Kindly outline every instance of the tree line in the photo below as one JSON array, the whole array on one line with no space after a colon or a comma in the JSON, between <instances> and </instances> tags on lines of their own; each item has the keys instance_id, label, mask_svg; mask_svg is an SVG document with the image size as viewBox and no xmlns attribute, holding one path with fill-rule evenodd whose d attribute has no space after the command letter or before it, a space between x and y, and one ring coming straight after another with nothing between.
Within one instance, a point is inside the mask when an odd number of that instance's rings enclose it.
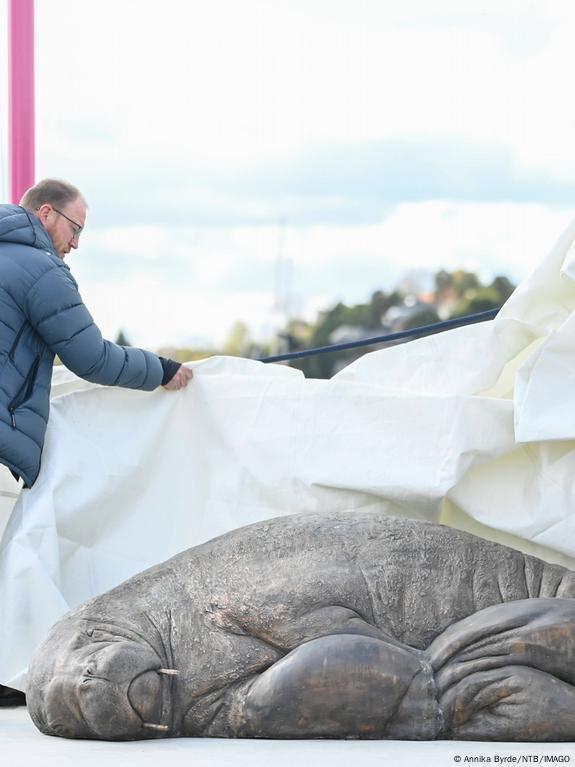
<instances>
[{"instance_id":1,"label":"tree line","mask_svg":"<svg viewBox=\"0 0 575 767\"><path fill-rule=\"evenodd\" d=\"M432 275L431 284L419 284L417 279L407 277L392 291L376 290L365 303L350 305L340 302L319 312L315 320L309 321L296 317L289 320L277 337L264 343L254 341L246 324L240 321L235 322L222 349L163 349L158 351L182 361L198 359L217 354L258 358L273 354L296 351L393 333L500 307L512 293L515 287L506 276L496 276L490 283L484 283L477 274L460 269L450 272L442 270ZM291 365L303 371L306 377L329 378L340 369L374 347L363 348L317 355L290 362ZM117 340L127 346L128 340L121 330Z\"/></svg>"}]
</instances>

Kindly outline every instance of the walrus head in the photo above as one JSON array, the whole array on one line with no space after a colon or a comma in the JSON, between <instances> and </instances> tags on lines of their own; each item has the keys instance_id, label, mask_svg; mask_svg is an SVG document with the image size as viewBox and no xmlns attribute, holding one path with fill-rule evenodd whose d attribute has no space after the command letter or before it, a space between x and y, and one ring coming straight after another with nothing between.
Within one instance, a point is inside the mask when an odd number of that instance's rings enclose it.
<instances>
[{"instance_id":1,"label":"walrus head","mask_svg":"<svg viewBox=\"0 0 575 767\"><path fill-rule=\"evenodd\" d=\"M127 627L124 623L83 619L67 620L57 623L45 641L34 654L30 665L27 696L28 710L36 726L45 734L73 738L127 740L170 736L173 724L172 687L176 671L170 667L165 648L160 641L157 647L135 627Z\"/></svg>"}]
</instances>

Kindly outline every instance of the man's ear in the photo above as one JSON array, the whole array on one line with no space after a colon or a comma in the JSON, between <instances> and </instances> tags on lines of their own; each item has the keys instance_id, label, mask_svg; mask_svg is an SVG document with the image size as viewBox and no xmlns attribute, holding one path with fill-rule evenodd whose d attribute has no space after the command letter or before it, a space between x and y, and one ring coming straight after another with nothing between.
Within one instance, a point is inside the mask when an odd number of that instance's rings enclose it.
<instances>
[{"instance_id":1,"label":"man's ear","mask_svg":"<svg viewBox=\"0 0 575 767\"><path fill-rule=\"evenodd\" d=\"M48 216L52 210L52 205L45 203L37 209L36 214L40 221L41 221L44 225L48 217Z\"/></svg>"}]
</instances>

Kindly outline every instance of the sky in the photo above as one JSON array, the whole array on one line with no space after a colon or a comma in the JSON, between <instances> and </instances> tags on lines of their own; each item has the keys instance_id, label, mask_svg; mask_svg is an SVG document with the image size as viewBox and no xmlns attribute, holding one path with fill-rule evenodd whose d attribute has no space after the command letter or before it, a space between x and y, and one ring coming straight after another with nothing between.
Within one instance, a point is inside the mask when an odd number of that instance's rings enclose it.
<instances>
[{"instance_id":1,"label":"sky","mask_svg":"<svg viewBox=\"0 0 575 767\"><path fill-rule=\"evenodd\" d=\"M90 209L80 248L67 258L87 304L106 336L113 338L121 327L131 343L148 347L223 344L235 320L247 323L255 339L266 339L290 316L312 317L337 301L364 302L376 289L391 290L407 272L459 268L476 271L486 280L501 273L518 282L544 257L575 213L575 104L571 79L575 66L575 4L561 0L299 0L36 0L37 178L53 176L69 179L85 193ZM6 115L2 115L1 193L6 201ZM2 39L0 54L6 62L6 41ZM4 19L7 1L0 0Z\"/></svg>"}]
</instances>

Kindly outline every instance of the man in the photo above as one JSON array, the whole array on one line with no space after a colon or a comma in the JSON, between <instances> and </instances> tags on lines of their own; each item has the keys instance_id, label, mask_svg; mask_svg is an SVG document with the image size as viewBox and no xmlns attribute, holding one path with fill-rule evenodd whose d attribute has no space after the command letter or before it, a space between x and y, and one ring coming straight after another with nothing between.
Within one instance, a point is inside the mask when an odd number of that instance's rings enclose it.
<instances>
[{"instance_id":1,"label":"man","mask_svg":"<svg viewBox=\"0 0 575 767\"><path fill-rule=\"evenodd\" d=\"M32 486L38 475L49 410L49 397L53 362L56 354L71 371L91 382L151 391L161 385L170 390L182 389L192 377L192 371L172 360L161 358L143 349L122 347L104 339L84 304L64 258L72 249L76 249L85 224L87 204L79 189L64 181L45 178L26 192L19 205L0 205L0 462L9 468L15 478L22 478L25 487ZM0 685L0 705L14 702L14 692Z\"/></svg>"}]
</instances>

